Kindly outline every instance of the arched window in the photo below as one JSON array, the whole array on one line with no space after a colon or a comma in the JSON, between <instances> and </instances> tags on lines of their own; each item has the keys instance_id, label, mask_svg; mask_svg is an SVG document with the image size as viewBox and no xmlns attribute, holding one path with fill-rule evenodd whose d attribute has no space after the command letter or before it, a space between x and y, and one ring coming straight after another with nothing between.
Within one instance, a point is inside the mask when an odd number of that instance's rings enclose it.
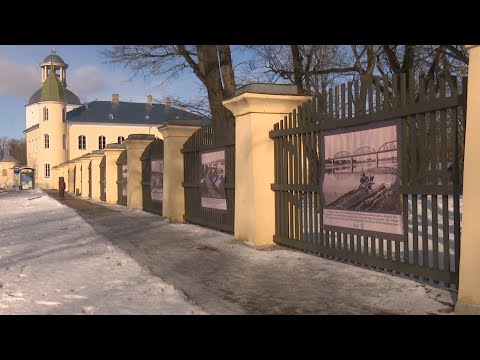
<instances>
[{"instance_id":1,"label":"arched window","mask_svg":"<svg viewBox=\"0 0 480 360\"><path fill-rule=\"evenodd\" d=\"M50 135L46 134L44 136L44 148L47 149L50 147L49 136Z\"/></svg>"},{"instance_id":2,"label":"arched window","mask_svg":"<svg viewBox=\"0 0 480 360\"><path fill-rule=\"evenodd\" d=\"M99 136L98 140L99 142L99 149L101 150L105 148L106 146L106 140L105 136Z\"/></svg>"},{"instance_id":3,"label":"arched window","mask_svg":"<svg viewBox=\"0 0 480 360\"><path fill-rule=\"evenodd\" d=\"M118 139L118 144L122 144L124 142L125 138L123 136L119 136Z\"/></svg>"},{"instance_id":4,"label":"arched window","mask_svg":"<svg viewBox=\"0 0 480 360\"><path fill-rule=\"evenodd\" d=\"M80 135L78 138L78 148L81 150L85 150L86 148L86 137L84 135Z\"/></svg>"},{"instance_id":5,"label":"arched window","mask_svg":"<svg viewBox=\"0 0 480 360\"><path fill-rule=\"evenodd\" d=\"M50 164L45 164L44 171L44 176L45 178L49 178L50 176Z\"/></svg>"},{"instance_id":6,"label":"arched window","mask_svg":"<svg viewBox=\"0 0 480 360\"><path fill-rule=\"evenodd\" d=\"M43 110L43 121L48 121L48 116L49 116L48 112L48 108L46 107L44 107Z\"/></svg>"}]
</instances>

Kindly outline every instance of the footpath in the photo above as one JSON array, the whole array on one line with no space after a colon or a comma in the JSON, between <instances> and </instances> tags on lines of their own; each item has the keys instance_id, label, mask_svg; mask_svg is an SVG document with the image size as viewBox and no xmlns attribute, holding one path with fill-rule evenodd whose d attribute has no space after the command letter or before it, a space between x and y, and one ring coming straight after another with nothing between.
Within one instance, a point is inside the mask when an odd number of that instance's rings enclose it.
<instances>
[{"instance_id":1,"label":"footpath","mask_svg":"<svg viewBox=\"0 0 480 360\"><path fill-rule=\"evenodd\" d=\"M407 279L280 247L276 247L266 250L258 250L234 239L232 235L190 224L174 224L164 221L162 217L139 210L129 210L119 205L110 205L69 196L63 199L58 199L58 191L47 191L48 195L73 210L99 234L126 253L142 267L183 293L187 299L208 314L321 314L325 315L348 314L430 314L443 315L452 313L457 294L449 290L437 288Z\"/></svg>"}]
</instances>

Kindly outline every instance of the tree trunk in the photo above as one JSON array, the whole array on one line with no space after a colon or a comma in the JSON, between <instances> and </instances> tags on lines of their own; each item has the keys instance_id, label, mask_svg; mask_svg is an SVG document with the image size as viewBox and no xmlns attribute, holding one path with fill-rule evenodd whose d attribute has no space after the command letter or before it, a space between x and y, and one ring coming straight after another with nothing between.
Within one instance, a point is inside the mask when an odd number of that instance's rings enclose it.
<instances>
[{"instance_id":1,"label":"tree trunk","mask_svg":"<svg viewBox=\"0 0 480 360\"><path fill-rule=\"evenodd\" d=\"M224 88L223 95L224 99L227 99L233 96L236 88L235 79L232 63L231 54L229 45L217 45L220 61L221 72L223 83L223 90Z\"/></svg>"},{"instance_id":2,"label":"tree trunk","mask_svg":"<svg viewBox=\"0 0 480 360\"><path fill-rule=\"evenodd\" d=\"M215 122L222 121L226 121L226 114L225 109L222 103L223 99L223 88L220 73L220 69L216 45L197 45L197 49L199 61L202 65L202 69L204 74L206 87L212 116L212 124L215 128Z\"/></svg>"},{"instance_id":3,"label":"tree trunk","mask_svg":"<svg viewBox=\"0 0 480 360\"><path fill-rule=\"evenodd\" d=\"M294 72L294 83L296 84L297 88L297 92L299 95L303 95L304 91L302 79L302 62L300 56L299 46L297 45L291 45L291 49L293 62Z\"/></svg>"}]
</instances>

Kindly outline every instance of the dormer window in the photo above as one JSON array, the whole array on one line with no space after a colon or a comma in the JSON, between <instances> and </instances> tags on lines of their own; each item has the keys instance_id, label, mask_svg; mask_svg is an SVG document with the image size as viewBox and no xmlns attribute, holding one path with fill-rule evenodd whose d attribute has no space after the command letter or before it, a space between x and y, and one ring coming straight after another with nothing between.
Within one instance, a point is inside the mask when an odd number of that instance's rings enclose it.
<instances>
[{"instance_id":1,"label":"dormer window","mask_svg":"<svg viewBox=\"0 0 480 360\"><path fill-rule=\"evenodd\" d=\"M148 120L150 118L149 115L145 115L145 119Z\"/></svg>"},{"instance_id":2,"label":"dormer window","mask_svg":"<svg viewBox=\"0 0 480 360\"><path fill-rule=\"evenodd\" d=\"M109 119L113 119L114 115L113 117L113 114L109 114Z\"/></svg>"}]
</instances>

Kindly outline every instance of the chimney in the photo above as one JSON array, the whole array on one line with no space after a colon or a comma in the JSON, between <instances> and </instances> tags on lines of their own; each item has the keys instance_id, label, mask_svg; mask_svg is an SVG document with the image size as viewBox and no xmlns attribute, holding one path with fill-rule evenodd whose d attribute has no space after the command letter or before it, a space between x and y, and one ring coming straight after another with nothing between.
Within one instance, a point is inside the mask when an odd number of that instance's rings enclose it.
<instances>
[{"instance_id":1,"label":"chimney","mask_svg":"<svg viewBox=\"0 0 480 360\"><path fill-rule=\"evenodd\" d=\"M119 94L112 94L112 104L117 104L118 106L119 102Z\"/></svg>"},{"instance_id":2,"label":"chimney","mask_svg":"<svg viewBox=\"0 0 480 360\"><path fill-rule=\"evenodd\" d=\"M171 99L170 97L166 97L166 101L165 103L167 112L168 110L169 112L171 105Z\"/></svg>"},{"instance_id":3,"label":"chimney","mask_svg":"<svg viewBox=\"0 0 480 360\"><path fill-rule=\"evenodd\" d=\"M148 106L152 106L153 100L152 95L148 95L147 98L147 104Z\"/></svg>"}]
</instances>

